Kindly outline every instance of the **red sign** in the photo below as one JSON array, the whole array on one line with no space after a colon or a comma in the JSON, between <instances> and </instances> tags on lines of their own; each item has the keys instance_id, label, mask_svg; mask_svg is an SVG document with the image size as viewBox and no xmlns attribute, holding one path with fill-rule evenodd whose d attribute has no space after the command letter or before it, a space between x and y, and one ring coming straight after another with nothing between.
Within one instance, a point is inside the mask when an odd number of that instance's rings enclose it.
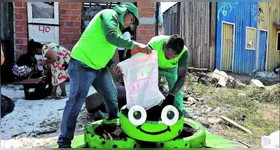
<instances>
[{"instance_id":1,"label":"red sign","mask_svg":"<svg viewBox=\"0 0 280 150\"><path fill-rule=\"evenodd\" d=\"M46 32L47 33L52 29L48 26L37 26L39 27L39 31L43 32L44 34Z\"/></svg>"}]
</instances>

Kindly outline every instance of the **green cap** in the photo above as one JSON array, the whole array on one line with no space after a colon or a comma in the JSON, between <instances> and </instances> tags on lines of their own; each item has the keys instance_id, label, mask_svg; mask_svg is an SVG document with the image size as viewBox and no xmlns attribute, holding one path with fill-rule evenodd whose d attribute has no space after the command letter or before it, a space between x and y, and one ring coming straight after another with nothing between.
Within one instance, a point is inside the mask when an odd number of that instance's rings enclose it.
<instances>
[{"instance_id":1,"label":"green cap","mask_svg":"<svg viewBox=\"0 0 280 150\"><path fill-rule=\"evenodd\" d=\"M114 7L114 10L120 13L121 15L121 23L124 24L123 17L124 19L124 15L127 9L129 11L135 16L135 21L133 25L135 26L135 27L139 25L139 16L138 9L134 4L130 3L126 2L128 3L121 4L123 5L118 5Z\"/></svg>"}]
</instances>

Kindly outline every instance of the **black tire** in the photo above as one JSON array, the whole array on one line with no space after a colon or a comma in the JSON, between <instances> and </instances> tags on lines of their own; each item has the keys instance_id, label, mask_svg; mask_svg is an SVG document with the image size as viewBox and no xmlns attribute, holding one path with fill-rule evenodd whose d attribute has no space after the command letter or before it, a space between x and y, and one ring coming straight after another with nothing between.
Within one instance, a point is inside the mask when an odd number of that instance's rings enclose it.
<instances>
[{"instance_id":1,"label":"black tire","mask_svg":"<svg viewBox=\"0 0 280 150\"><path fill-rule=\"evenodd\" d=\"M164 142L158 142L156 143L157 147L162 148L203 148L201 147L205 146L206 136L206 131L205 129L200 123L190 119L184 118L184 124L186 124L190 126L191 127L196 130L195 133L191 136L180 138L175 138L175 139Z\"/></svg>"},{"instance_id":2,"label":"black tire","mask_svg":"<svg viewBox=\"0 0 280 150\"><path fill-rule=\"evenodd\" d=\"M98 121L97 121L91 124L88 124L85 129L84 137L86 145L90 148L138 148L140 147L139 143L135 140L131 138L128 137L128 136L124 138L119 140L117 139L109 140L111 139L106 139L103 137L96 134L95 129L101 126L102 126L102 120ZM117 124L116 125L117 127Z\"/></svg>"}]
</instances>

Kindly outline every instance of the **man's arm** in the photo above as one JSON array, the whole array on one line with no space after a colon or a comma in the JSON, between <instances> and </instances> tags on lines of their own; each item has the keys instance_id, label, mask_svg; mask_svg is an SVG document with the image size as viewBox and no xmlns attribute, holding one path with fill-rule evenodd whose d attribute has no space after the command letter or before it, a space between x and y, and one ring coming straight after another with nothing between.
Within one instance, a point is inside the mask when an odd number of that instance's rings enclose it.
<instances>
[{"instance_id":1,"label":"man's arm","mask_svg":"<svg viewBox=\"0 0 280 150\"><path fill-rule=\"evenodd\" d=\"M115 14L112 14L112 11L104 11L101 15L102 23L102 27L107 41L112 44L118 47L126 48L130 48L131 50L134 46L134 42L132 40L126 39L123 38L122 35L118 35L117 30L117 29L119 25L119 21L118 16L115 12Z\"/></svg>"},{"instance_id":2,"label":"man's arm","mask_svg":"<svg viewBox=\"0 0 280 150\"><path fill-rule=\"evenodd\" d=\"M183 54L179 60L178 67L178 78L175 84L173 89L169 92L171 93L175 96L180 90L184 85L186 76L187 75L188 59L188 51L186 50Z\"/></svg>"},{"instance_id":3,"label":"man's arm","mask_svg":"<svg viewBox=\"0 0 280 150\"><path fill-rule=\"evenodd\" d=\"M5 59L4 54L1 48L1 66L3 64Z\"/></svg>"},{"instance_id":4,"label":"man's arm","mask_svg":"<svg viewBox=\"0 0 280 150\"><path fill-rule=\"evenodd\" d=\"M37 61L37 64L40 66L44 66L49 64L53 64L56 60L57 59L56 54L54 51L54 50L51 49L47 51L45 55L45 57L48 59L44 60L41 60Z\"/></svg>"},{"instance_id":5,"label":"man's arm","mask_svg":"<svg viewBox=\"0 0 280 150\"><path fill-rule=\"evenodd\" d=\"M178 78L174 86L174 88L169 92L175 96L180 90L184 85L185 81L185 78L187 74L187 67L178 67Z\"/></svg>"},{"instance_id":6,"label":"man's arm","mask_svg":"<svg viewBox=\"0 0 280 150\"><path fill-rule=\"evenodd\" d=\"M153 38L151 38L147 45L148 45L153 51L155 47L154 44L156 43L155 38L154 36Z\"/></svg>"}]
</instances>

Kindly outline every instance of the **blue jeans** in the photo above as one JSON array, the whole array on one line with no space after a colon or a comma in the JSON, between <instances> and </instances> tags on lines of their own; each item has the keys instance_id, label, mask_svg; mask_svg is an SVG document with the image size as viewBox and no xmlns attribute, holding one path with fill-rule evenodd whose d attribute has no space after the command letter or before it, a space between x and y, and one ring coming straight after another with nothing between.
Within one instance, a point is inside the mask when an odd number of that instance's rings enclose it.
<instances>
[{"instance_id":1,"label":"blue jeans","mask_svg":"<svg viewBox=\"0 0 280 150\"><path fill-rule=\"evenodd\" d=\"M99 70L95 70L89 67L85 64L72 58L71 59L68 66L68 71L70 78L70 85L69 98L66 102L66 105L64 109L63 116L61 124L61 133L59 137L57 142L59 146L70 146L73 139L76 125L76 120L80 111L82 106L85 102L90 87L92 84L97 91L104 100L105 107L110 119L111 118L117 118L119 114L118 115L118 110L117 91L115 86L111 75L109 71L106 67Z\"/></svg>"}]
</instances>

